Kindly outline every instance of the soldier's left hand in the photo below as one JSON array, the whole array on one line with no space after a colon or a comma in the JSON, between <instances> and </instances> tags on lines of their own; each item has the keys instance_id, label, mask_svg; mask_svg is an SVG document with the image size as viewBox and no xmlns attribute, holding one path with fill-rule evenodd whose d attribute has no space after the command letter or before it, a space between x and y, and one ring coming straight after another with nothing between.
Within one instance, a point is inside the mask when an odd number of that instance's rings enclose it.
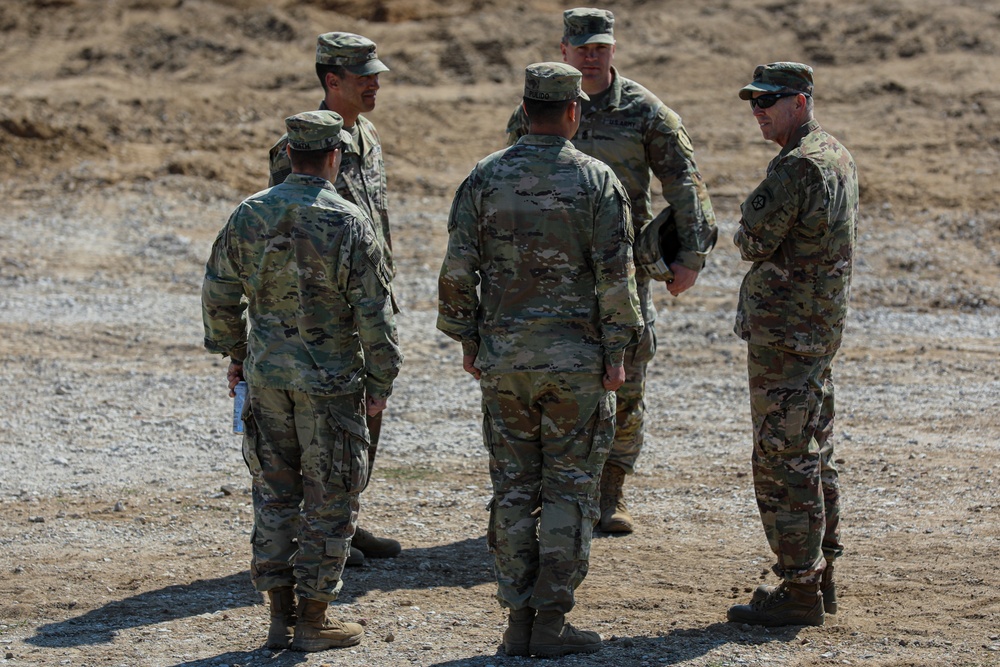
<instances>
[{"instance_id":1,"label":"soldier's left hand","mask_svg":"<svg viewBox=\"0 0 1000 667\"><path fill-rule=\"evenodd\" d=\"M231 361L231 362L227 370L227 378L229 389L229 395L231 398L235 397L235 387L240 381L244 380L243 371L243 364L240 362Z\"/></svg>"},{"instance_id":2,"label":"soldier's left hand","mask_svg":"<svg viewBox=\"0 0 1000 667\"><path fill-rule=\"evenodd\" d=\"M481 372L474 364L476 357L475 355L463 355L463 370L472 375L478 380L481 378Z\"/></svg>"},{"instance_id":3,"label":"soldier's left hand","mask_svg":"<svg viewBox=\"0 0 1000 667\"><path fill-rule=\"evenodd\" d=\"M676 297L694 285L698 276L698 271L692 270L676 262L669 265L674 275L673 280L667 283L667 289L672 295Z\"/></svg>"}]
</instances>

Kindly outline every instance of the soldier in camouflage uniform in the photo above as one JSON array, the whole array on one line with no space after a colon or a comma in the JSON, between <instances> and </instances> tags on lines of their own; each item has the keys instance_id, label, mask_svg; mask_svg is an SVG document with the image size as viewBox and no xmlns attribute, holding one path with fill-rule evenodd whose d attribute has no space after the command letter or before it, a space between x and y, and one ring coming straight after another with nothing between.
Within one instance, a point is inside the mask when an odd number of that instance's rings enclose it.
<instances>
[{"instance_id":1,"label":"soldier in camouflage uniform","mask_svg":"<svg viewBox=\"0 0 1000 667\"><path fill-rule=\"evenodd\" d=\"M832 563L841 555L839 485L831 436L834 417L834 389L830 366L841 343L848 306L859 202L857 170L851 154L813 119L813 70L800 63L780 62L756 67L752 82L739 91L741 99L748 100L763 136L782 147L768 166L766 179L743 201L741 221L733 239L743 259L753 263L742 283L735 330L748 344L748 370L754 443L752 465L757 502L769 545L778 558L774 570L783 583L758 588L749 604L732 606L727 615L730 621L763 625L823 625L825 614L837 612Z\"/></svg>"},{"instance_id":2,"label":"soldier in camouflage uniform","mask_svg":"<svg viewBox=\"0 0 1000 667\"><path fill-rule=\"evenodd\" d=\"M374 109L379 88L379 75L390 70L377 56L376 44L363 36L344 32L323 33L317 38L316 71L325 93L319 109L329 109L341 115L349 139L343 144L341 168L335 179L335 187L342 197L361 208L375 224L375 229L391 278L395 276L388 214L386 174L379 135L373 123L361 115ZM401 545L397 540L378 537L359 526L355 535L347 565L362 565L366 556L376 558L392 557L400 553ZM292 169L285 148L288 139L284 136L270 150L270 185L274 186L284 181ZM377 448L381 427L382 413L369 419L373 454ZM399 313L395 300L391 294L394 311Z\"/></svg>"},{"instance_id":3,"label":"soldier in camouflage uniform","mask_svg":"<svg viewBox=\"0 0 1000 667\"><path fill-rule=\"evenodd\" d=\"M506 654L552 656L599 650L602 640L597 633L577 630L564 619L574 605L574 592L586 575L594 523L598 479L613 438L613 392L624 380L624 350L642 331L631 250L632 231L627 194L609 167L575 149L569 139L578 127L582 93L580 72L564 63L541 63L527 67L523 100L531 131L515 144L480 161L457 191L449 219L449 246L439 277L439 329L462 343L464 368L480 380L483 397L483 428L493 486L488 541L495 560L499 602L510 611L503 642Z\"/></svg>"},{"instance_id":4,"label":"soldier in camouflage uniform","mask_svg":"<svg viewBox=\"0 0 1000 667\"><path fill-rule=\"evenodd\" d=\"M577 149L610 165L625 187L631 201L633 223L637 232L654 219L650 177L659 179L664 197L674 210L681 248L667 275L652 276L639 271L637 281L645 327L642 338L625 353L626 383L617 393L615 442L601 478L601 530L625 534L633 531L633 522L623 496L624 475L633 473L644 442L645 388L647 366L654 356L657 340L654 325L656 310L651 297L651 278L667 280L667 288L675 298L693 285L706 260L716 233L715 217L705 184L695 163L692 144L679 116L641 85L620 75L612 65L615 47L613 14L605 9L579 8L564 11L564 34L561 45L563 60L583 72L583 88L591 99L585 102L580 126L572 140ZM508 144L514 143L529 130L523 109L518 108L508 122Z\"/></svg>"},{"instance_id":5,"label":"soldier in camouflage uniform","mask_svg":"<svg viewBox=\"0 0 1000 667\"><path fill-rule=\"evenodd\" d=\"M243 378L249 386L243 454L253 479L254 524L251 573L256 589L268 592L272 616L267 645L287 649L294 628L293 649L313 651L359 643L363 629L357 624L333 622L325 617L329 601L336 599L359 512L359 495L367 479L369 434L365 417L383 410L402 362L389 297L389 272L367 213L340 197L331 183L339 168L342 119L332 111L313 111L286 119L292 173L283 183L244 199L218 235L206 268L202 296L206 349L230 356L230 390Z\"/></svg>"}]
</instances>

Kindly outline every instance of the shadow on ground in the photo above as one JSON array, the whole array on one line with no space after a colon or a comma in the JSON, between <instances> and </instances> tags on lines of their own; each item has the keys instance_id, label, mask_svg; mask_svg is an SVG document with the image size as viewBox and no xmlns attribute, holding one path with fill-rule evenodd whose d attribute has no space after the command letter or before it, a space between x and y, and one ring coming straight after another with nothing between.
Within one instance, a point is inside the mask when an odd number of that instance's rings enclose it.
<instances>
[{"instance_id":1,"label":"shadow on ground","mask_svg":"<svg viewBox=\"0 0 1000 667\"><path fill-rule=\"evenodd\" d=\"M187 584L173 585L111 602L79 616L40 626L35 635L25 640L27 644L47 648L73 647L111 643L119 630L152 625L198 615L261 604L261 594L254 590L248 572L244 571L215 579L197 580ZM347 569L344 576L345 584L344 597L357 597L371 592L449 587L469 588L494 581L491 566L492 560L486 549L485 536L433 547L406 549L396 559L370 560L364 567Z\"/></svg>"},{"instance_id":2,"label":"shadow on ground","mask_svg":"<svg viewBox=\"0 0 1000 667\"><path fill-rule=\"evenodd\" d=\"M174 585L115 601L76 617L40 626L35 635L24 640L27 644L42 647L68 647L109 643L114 639L117 631L261 603L260 594L253 589L248 572L244 571L219 578L193 581L187 584Z\"/></svg>"}]
</instances>

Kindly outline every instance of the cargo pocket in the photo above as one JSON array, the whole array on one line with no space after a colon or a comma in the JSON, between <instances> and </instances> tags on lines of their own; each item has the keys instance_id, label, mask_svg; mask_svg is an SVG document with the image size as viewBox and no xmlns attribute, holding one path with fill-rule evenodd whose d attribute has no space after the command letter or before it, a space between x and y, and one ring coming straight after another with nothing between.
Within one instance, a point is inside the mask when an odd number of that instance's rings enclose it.
<instances>
[{"instance_id":1,"label":"cargo pocket","mask_svg":"<svg viewBox=\"0 0 1000 667\"><path fill-rule=\"evenodd\" d=\"M590 551L592 540L594 525L599 521L599 509L598 504L591 499L580 501L579 506L582 519L579 532L577 538L577 542L575 552L575 560L582 561L588 561L590 557Z\"/></svg>"},{"instance_id":2,"label":"cargo pocket","mask_svg":"<svg viewBox=\"0 0 1000 667\"><path fill-rule=\"evenodd\" d=\"M366 426L358 421L360 416L348 416L331 408L328 418L328 423L334 434L335 445L332 452L332 464L331 476L338 471L347 494L359 494L363 489L368 479L368 454L369 434Z\"/></svg>"},{"instance_id":3,"label":"cargo pocket","mask_svg":"<svg viewBox=\"0 0 1000 667\"><path fill-rule=\"evenodd\" d=\"M635 346L631 362L631 365L638 365L647 364L654 358L656 349L656 340L655 329L651 326L646 326L644 330Z\"/></svg>"},{"instance_id":4,"label":"cargo pocket","mask_svg":"<svg viewBox=\"0 0 1000 667\"><path fill-rule=\"evenodd\" d=\"M496 445L499 440L499 433L494 421L484 403L483 408L482 430L484 443L490 457L495 460Z\"/></svg>"},{"instance_id":5,"label":"cargo pocket","mask_svg":"<svg viewBox=\"0 0 1000 667\"><path fill-rule=\"evenodd\" d=\"M342 578L343 569L350 550L350 538L345 539L337 538L327 538L325 542L324 555L325 562L318 568L315 589L325 595L336 599L343 585Z\"/></svg>"},{"instance_id":6,"label":"cargo pocket","mask_svg":"<svg viewBox=\"0 0 1000 667\"><path fill-rule=\"evenodd\" d=\"M589 465L597 468L598 475L610 452L614 440L615 428L616 396L614 392L605 392L599 401L593 424L592 433L591 450L587 460Z\"/></svg>"},{"instance_id":7,"label":"cargo pocket","mask_svg":"<svg viewBox=\"0 0 1000 667\"><path fill-rule=\"evenodd\" d=\"M255 417L251 408L251 402L247 400L242 411L242 417L244 424L244 435L242 443L242 452L245 463L251 475L254 479L259 479L263 473L259 455L260 433Z\"/></svg>"}]
</instances>

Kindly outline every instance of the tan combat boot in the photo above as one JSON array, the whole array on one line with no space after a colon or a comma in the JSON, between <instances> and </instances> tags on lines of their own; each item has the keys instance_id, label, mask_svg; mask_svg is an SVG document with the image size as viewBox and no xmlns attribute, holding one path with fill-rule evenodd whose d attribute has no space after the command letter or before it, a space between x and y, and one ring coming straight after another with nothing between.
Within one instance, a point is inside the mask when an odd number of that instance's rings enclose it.
<instances>
[{"instance_id":1,"label":"tan combat boot","mask_svg":"<svg viewBox=\"0 0 1000 667\"><path fill-rule=\"evenodd\" d=\"M505 652L508 656L528 656L533 623L535 618L535 610L529 607L517 610L510 610L508 618L508 625L503 635L503 644Z\"/></svg>"},{"instance_id":2,"label":"tan combat boot","mask_svg":"<svg viewBox=\"0 0 1000 667\"><path fill-rule=\"evenodd\" d=\"M604 466L600 482L600 509L601 515L599 523L600 530L610 533L633 533L633 520L627 508L623 495L623 486L626 474L624 469L609 463Z\"/></svg>"},{"instance_id":3,"label":"tan combat boot","mask_svg":"<svg viewBox=\"0 0 1000 667\"><path fill-rule=\"evenodd\" d=\"M293 587L289 586L275 588L267 591L270 607L270 625L266 642L266 647L280 649L289 649L293 636L293 629L296 624L295 599Z\"/></svg>"},{"instance_id":4,"label":"tan combat boot","mask_svg":"<svg viewBox=\"0 0 1000 667\"><path fill-rule=\"evenodd\" d=\"M750 604L733 606L726 612L729 621L770 627L792 625L803 625L822 626L824 622L823 599L819 584L797 584L789 582L784 582L772 590L766 597L760 600L751 600Z\"/></svg>"},{"instance_id":5,"label":"tan combat boot","mask_svg":"<svg viewBox=\"0 0 1000 667\"><path fill-rule=\"evenodd\" d=\"M294 650L311 652L322 651L330 648L351 646L360 643L363 632L362 626L355 623L345 623L328 619L326 615L328 602L305 598L300 598L298 608L298 619L294 631L292 646Z\"/></svg>"},{"instance_id":6,"label":"tan combat boot","mask_svg":"<svg viewBox=\"0 0 1000 667\"><path fill-rule=\"evenodd\" d=\"M394 557L401 552L401 546L399 542L393 539L376 537L368 531L360 527L357 527L351 543L352 550L355 548L361 551L365 557L372 558L387 558Z\"/></svg>"},{"instance_id":7,"label":"tan combat boot","mask_svg":"<svg viewBox=\"0 0 1000 667\"><path fill-rule=\"evenodd\" d=\"M556 611L538 611L532 629L528 650L531 655L541 657L555 657L578 653L592 653L598 651L603 644L599 633L588 631L578 630L565 620L565 615Z\"/></svg>"},{"instance_id":8,"label":"tan combat boot","mask_svg":"<svg viewBox=\"0 0 1000 667\"><path fill-rule=\"evenodd\" d=\"M823 598L824 613L834 615L837 613L837 602L836 587L834 579L834 566L831 561L827 561L826 566L823 572L820 584L820 588ZM762 584L755 589L752 599L754 603L762 600L776 590L777 586Z\"/></svg>"}]
</instances>

